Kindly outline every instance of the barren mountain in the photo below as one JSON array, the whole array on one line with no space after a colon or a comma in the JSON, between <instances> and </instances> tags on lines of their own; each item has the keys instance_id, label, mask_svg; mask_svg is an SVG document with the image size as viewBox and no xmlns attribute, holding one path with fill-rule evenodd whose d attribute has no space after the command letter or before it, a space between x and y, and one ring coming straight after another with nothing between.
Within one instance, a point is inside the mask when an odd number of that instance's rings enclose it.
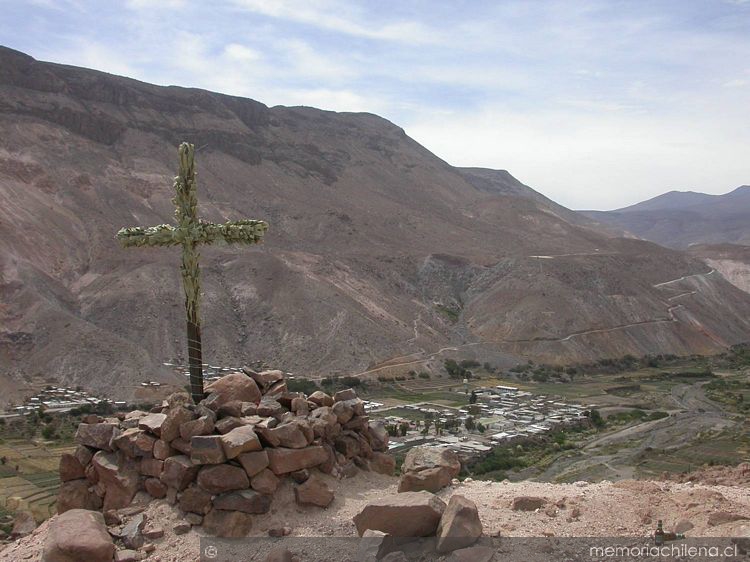
<instances>
[{"instance_id":1,"label":"barren mountain","mask_svg":"<svg viewBox=\"0 0 750 562\"><path fill-rule=\"evenodd\" d=\"M443 357L474 357L506 366L523 360L563 361L645 353L709 353L750 338L750 298L696 258L646 242L610 237L588 226L588 220L550 201L502 171L454 168L433 155L393 124L372 114L336 113L304 107L268 107L256 101L188 88L160 87L81 68L39 62L19 52L0 48L0 373L4 398L26 378L37 374L121 396L131 395L139 380L170 378L160 363L184 358L184 315L177 249L120 249L113 235L122 226L169 223L177 144L185 139L198 146L199 213L209 221L260 217L271 224L264 245L253 248L204 248L204 359L211 364L235 365L258 359L288 370L315 375L365 371L387 361L403 365Z\"/></svg>"},{"instance_id":2,"label":"barren mountain","mask_svg":"<svg viewBox=\"0 0 750 562\"><path fill-rule=\"evenodd\" d=\"M582 211L586 216L615 232L628 232L640 238L652 241L671 248L683 249L693 244L720 244L725 243L745 245L750 244L750 186L742 186L724 195L713 195L701 193L672 191L632 206L612 211Z\"/></svg>"},{"instance_id":3,"label":"barren mountain","mask_svg":"<svg viewBox=\"0 0 750 562\"><path fill-rule=\"evenodd\" d=\"M729 244L696 244L687 249L689 254L703 259L709 267L715 268L725 278L739 288L750 293L750 246Z\"/></svg>"}]
</instances>

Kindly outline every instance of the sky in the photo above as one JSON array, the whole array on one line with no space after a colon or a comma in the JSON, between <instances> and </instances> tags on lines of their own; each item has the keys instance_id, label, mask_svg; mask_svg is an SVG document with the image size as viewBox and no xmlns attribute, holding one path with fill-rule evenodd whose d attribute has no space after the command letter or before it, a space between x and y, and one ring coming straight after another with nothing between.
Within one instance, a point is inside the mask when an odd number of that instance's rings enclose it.
<instances>
[{"instance_id":1,"label":"sky","mask_svg":"<svg viewBox=\"0 0 750 562\"><path fill-rule=\"evenodd\" d=\"M492 1L488 0L226 0L222 2L178 0L133 0L117 2L98 0L0 0L0 43L43 60L89 67L158 84L197 87L255 99L269 105L308 105L335 111L373 112L390 120L450 165L507 169L517 178L560 203L574 209L614 209L675 189L723 193L750 182L750 0L611 0Z\"/></svg>"}]
</instances>

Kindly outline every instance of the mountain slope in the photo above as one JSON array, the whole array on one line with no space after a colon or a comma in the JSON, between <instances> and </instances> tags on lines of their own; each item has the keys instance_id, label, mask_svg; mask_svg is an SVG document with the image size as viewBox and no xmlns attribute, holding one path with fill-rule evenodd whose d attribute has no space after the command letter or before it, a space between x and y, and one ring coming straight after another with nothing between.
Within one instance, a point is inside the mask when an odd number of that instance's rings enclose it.
<instances>
[{"instance_id":1,"label":"mountain slope","mask_svg":"<svg viewBox=\"0 0 750 562\"><path fill-rule=\"evenodd\" d=\"M608 237L587 226L588 220L543 198L504 172L453 168L408 137L402 129L375 115L327 112L305 107L269 107L251 100L187 88L161 87L85 69L39 62L14 50L0 49L0 309L0 376L8 389L37 374L127 397L143 379L170 380L161 362L184 359L184 318L177 249L120 249L113 236L121 226L169 223L173 213L171 179L175 171L177 143L187 139L198 147L199 214L209 221L259 217L271 223L264 245L252 248L203 248L204 358L208 363L236 365L258 359L286 369L314 375L367 371L383 363L436 362L444 356L472 356L506 366L528 358L557 361L646 353L708 353L748 338L750 299L696 259L649 243Z\"/></svg>"},{"instance_id":2,"label":"mountain slope","mask_svg":"<svg viewBox=\"0 0 750 562\"><path fill-rule=\"evenodd\" d=\"M733 191L722 195L672 191L629 207L612 211L582 211L583 214L616 232L628 232L640 238L647 239L665 246L680 249L686 248L692 244L750 244L750 186L741 186Z\"/></svg>"}]
</instances>

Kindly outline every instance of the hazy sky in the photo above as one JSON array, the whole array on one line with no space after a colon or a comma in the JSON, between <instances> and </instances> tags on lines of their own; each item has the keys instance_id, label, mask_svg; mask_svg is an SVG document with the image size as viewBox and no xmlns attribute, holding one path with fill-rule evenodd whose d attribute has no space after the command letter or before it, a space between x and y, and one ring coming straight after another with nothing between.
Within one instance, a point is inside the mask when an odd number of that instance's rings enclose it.
<instances>
[{"instance_id":1,"label":"hazy sky","mask_svg":"<svg viewBox=\"0 0 750 562\"><path fill-rule=\"evenodd\" d=\"M90 67L159 84L191 86L250 97L269 105L308 105L339 111L366 111L385 116L450 164L507 169L522 181L570 208L616 208L674 189L723 193L750 181L750 0L590 1L371 0L238 0L221 2L177 0L86 1L0 0L0 43L26 52L39 59Z\"/></svg>"}]
</instances>

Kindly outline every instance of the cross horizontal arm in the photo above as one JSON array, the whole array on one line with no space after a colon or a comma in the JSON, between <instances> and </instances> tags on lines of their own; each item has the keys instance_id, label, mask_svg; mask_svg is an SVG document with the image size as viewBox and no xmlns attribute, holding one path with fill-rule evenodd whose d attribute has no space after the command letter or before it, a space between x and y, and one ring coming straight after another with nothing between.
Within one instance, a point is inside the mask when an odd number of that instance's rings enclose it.
<instances>
[{"instance_id":1,"label":"cross horizontal arm","mask_svg":"<svg viewBox=\"0 0 750 562\"><path fill-rule=\"evenodd\" d=\"M184 242L192 242L201 244L224 243L252 244L259 243L268 227L266 222L258 220L239 220L218 224L201 221L191 224L187 227L176 227L164 224L151 227L135 227L123 228L117 233L117 237L124 247L155 247L179 245Z\"/></svg>"}]
</instances>

